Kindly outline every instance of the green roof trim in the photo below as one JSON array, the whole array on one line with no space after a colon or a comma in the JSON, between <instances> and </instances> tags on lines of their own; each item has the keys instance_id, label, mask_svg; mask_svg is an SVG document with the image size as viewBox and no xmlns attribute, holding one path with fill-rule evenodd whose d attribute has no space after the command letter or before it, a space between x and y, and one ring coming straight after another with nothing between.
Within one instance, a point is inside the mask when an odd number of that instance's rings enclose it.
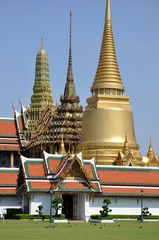
<instances>
[{"instance_id":1,"label":"green roof trim","mask_svg":"<svg viewBox=\"0 0 159 240\"><path fill-rule=\"evenodd\" d=\"M14 138L12 137L17 138L18 138L18 135L0 135L0 137L9 137Z\"/></svg>"},{"instance_id":2,"label":"green roof trim","mask_svg":"<svg viewBox=\"0 0 159 240\"><path fill-rule=\"evenodd\" d=\"M18 145L19 147L19 142L18 141L16 142L4 141L0 141L0 144L6 144L4 143L9 144Z\"/></svg>"},{"instance_id":3,"label":"green roof trim","mask_svg":"<svg viewBox=\"0 0 159 240\"><path fill-rule=\"evenodd\" d=\"M0 151L15 151L13 152L17 151L18 153L19 149L0 149Z\"/></svg>"},{"instance_id":4,"label":"green roof trim","mask_svg":"<svg viewBox=\"0 0 159 240\"><path fill-rule=\"evenodd\" d=\"M14 122L15 121L14 118L12 119L0 119L0 121L10 122Z\"/></svg>"},{"instance_id":5,"label":"green roof trim","mask_svg":"<svg viewBox=\"0 0 159 240\"><path fill-rule=\"evenodd\" d=\"M16 192L14 193L0 193L0 197L2 195L13 195L17 196Z\"/></svg>"},{"instance_id":6,"label":"green roof trim","mask_svg":"<svg viewBox=\"0 0 159 240\"><path fill-rule=\"evenodd\" d=\"M0 168L0 173L18 173L20 171L18 170L8 170L10 169L6 170L1 170Z\"/></svg>"}]
</instances>

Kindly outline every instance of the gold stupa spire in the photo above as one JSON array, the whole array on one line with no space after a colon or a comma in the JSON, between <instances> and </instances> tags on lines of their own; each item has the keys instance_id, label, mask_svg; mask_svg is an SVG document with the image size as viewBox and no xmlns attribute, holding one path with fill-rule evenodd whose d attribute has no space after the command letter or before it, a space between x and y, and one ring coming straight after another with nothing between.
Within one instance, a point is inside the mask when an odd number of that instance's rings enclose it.
<instances>
[{"instance_id":1,"label":"gold stupa spire","mask_svg":"<svg viewBox=\"0 0 159 240\"><path fill-rule=\"evenodd\" d=\"M95 156L98 164L115 164L118 154L123 151L127 154L129 151L133 153L139 164L142 165L142 159L136 139L135 134L133 118L129 101L129 96L123 95L124 87L122 83L117 63L116 55L113 37L112 28L111 17L110 0L107 0L106 5L106 10L104 30L101 49L96 75L91 90L92 96L87 99L87 105L83 114L81 139L78 143L78 151L82 151L83 159L90 159ZM127 132L128 142L125 138L125 132Z\"/></svg>"},{"instance_id":2,"label":"gold stupa spire","mask_svg":"<svg viewBox=\"0 0 159 240\"><path fill-rule=\"evenodd\" d=\"M92 93L97 93L103 92L104 89L105 94L122 95L124 90L124 87L122 83L121 79L117 62L115 48L112 30L111 17L111 15L110 0L107 0L104 30L101 49L99 61L97 70L93 85L91 89Z\"/></svg>"},{"instance_id":3,"label":"gold stupa spire","mask_svg":"<svg viewBox=\"0 0 159 240\"><path fill-rule=\"evenodd\" d=\"M58 152L58 154L62 155L66 154L66 152L63 139L63 135L62 133L62 138L60 148Z\"/></svg>"},{"instance_id":4,"label":"gold stupa spire","mask_svg":"<svg viewBox=\"0 0 159 240\"><path fill-rule=\"evenodd\" d=\"M150 159L152 159L155 155L153 151L151 140L151 136L150 138L150 143L148 152L147 157Z\"/></svg>"}]
</instances>

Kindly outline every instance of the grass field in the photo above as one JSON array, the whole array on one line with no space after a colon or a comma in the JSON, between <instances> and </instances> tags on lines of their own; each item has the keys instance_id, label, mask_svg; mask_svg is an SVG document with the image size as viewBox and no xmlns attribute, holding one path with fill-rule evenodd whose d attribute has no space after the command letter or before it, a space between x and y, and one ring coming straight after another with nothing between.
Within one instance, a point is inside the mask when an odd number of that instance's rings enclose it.
<instances>
[{"instance_id":1,"label":"grass field","mask_svg":"<svg viewBox=\"0 0 159 240\"><path fill-rule=\"evenodd\" d=\"M55 239L60 240L66 240L70 239L81 240L102 240L107 239L112 240L110 239L117 240L149 240L159 240L159 222L145 222L142 224L136 221L117 221L113 224L101 224L97 223L96 225L88 223L77 223L61 224L63 223L57 224L51 224L47 221L42 221L20 220L6 220L4 224L0 219L0 240L20 239L23 240L27 239L32 240L36 239L39 240Z\"/></svg>"}]
</instances>

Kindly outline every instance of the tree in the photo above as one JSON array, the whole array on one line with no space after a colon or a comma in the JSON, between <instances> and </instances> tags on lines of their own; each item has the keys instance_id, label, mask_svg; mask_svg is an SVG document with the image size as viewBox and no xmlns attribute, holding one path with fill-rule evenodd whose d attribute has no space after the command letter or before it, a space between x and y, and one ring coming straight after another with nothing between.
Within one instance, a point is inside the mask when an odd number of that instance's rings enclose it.
<instances>
[{"instance_id":1,"label":"tree","mask_svg":"<svg viewBox=\"0 0 159 240\"><path fill-rule=\"evenodd\" d=\"M142 211L143 215L143 217L145 217L151 215L150 211L149 213L148 207L144 207Z\"/></svg>"},{"instance_id":2,"label":"tree","mask_svg":"<svg viewBox=\"0 0 159 240\"><path fill-rule=\"evenodd\" d=\"M63 199L60 197L55 197L53 201L52 202L52 208L54 208L56 212L55 215L57 218L58 214L58 210L63 208L62 203L63 205Z\"/></svg>"},{"instance_id":3,"label":"tree","mask_svg":"<svg viewBox=\"0 0 159 240\"><path fill-rule=\"evenodd\" d=\"M107 217L112 210L113 209L109 209L108 205L111 204L111 200L109 199L104 199L103 203L106 204L102 206L103 210L100 210L100 213L102 217Z\"/></svg>"},{"instance_id":4,"label":"tree","mask_svg":"<svg viewBox=\"0 0 159 240\"><path fill-rule=\"evenodd\" d=\"M40 205L38 206L38 210L35 211L38 212L39 217L42 217L42 211L43 207L44 206Z\"/></svg>"}]
</instances>

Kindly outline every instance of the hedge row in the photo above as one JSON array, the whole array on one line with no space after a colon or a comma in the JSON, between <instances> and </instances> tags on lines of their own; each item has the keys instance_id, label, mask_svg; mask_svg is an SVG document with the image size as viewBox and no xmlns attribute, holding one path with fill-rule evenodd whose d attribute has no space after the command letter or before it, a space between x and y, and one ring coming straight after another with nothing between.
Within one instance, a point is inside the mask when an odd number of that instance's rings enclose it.
<instances>
[{"instance_id":1,"label":"hedge row","mask_svg":"<svg viewBox=\"0 0 159 240\"><path fill-rule=\"evenodd\" d=\"M15 214L22 214L22 209L10 208L7 209L7 214L5 216L6 219L12 219Z\"/></svg>"},{"instance_id":2,"label":"hedge row","mask_svg":"<svg viewBox=\"0 0 159 240\"><path fill-rule=\"evenodd\" d=\"M42 214L41 218L39 215L27 214L14 214L13 217L13 219L31 219L29 220L37 219L41 219L45 220L43 219L48 219L50 218L50 214ZM55 219L66 219L64 214L58 215L58 217L56 217L53 213L52 218Z\"/></svg>"},{"instance_id":3,"label":"hedge row","mask_svg":"<svg viewBox=\"0 0 159 240\"><path fill-rule=\"evenodd\" d=\"M112 220L114 218L110 215L106 217L101 217L101 215L99 214L94 214L90 216L92 217L90 218L95 219L100 219L98 220L105 219Z\"/></svg>"},{"instance_id":4,"label":"hedge row","mask_svg":"<svg viewBox=\"0 0 159 240\"><path fill-rule=\"evenodd\" d=\"M90 218L95 219L140 219L140 215L110 215L106 217L101 217L101 215L99 214L94 214L90 216L92 217ZM159 219L159 216L151 215L143 217L143 219Z\"/></svg>"}]
</instances>

